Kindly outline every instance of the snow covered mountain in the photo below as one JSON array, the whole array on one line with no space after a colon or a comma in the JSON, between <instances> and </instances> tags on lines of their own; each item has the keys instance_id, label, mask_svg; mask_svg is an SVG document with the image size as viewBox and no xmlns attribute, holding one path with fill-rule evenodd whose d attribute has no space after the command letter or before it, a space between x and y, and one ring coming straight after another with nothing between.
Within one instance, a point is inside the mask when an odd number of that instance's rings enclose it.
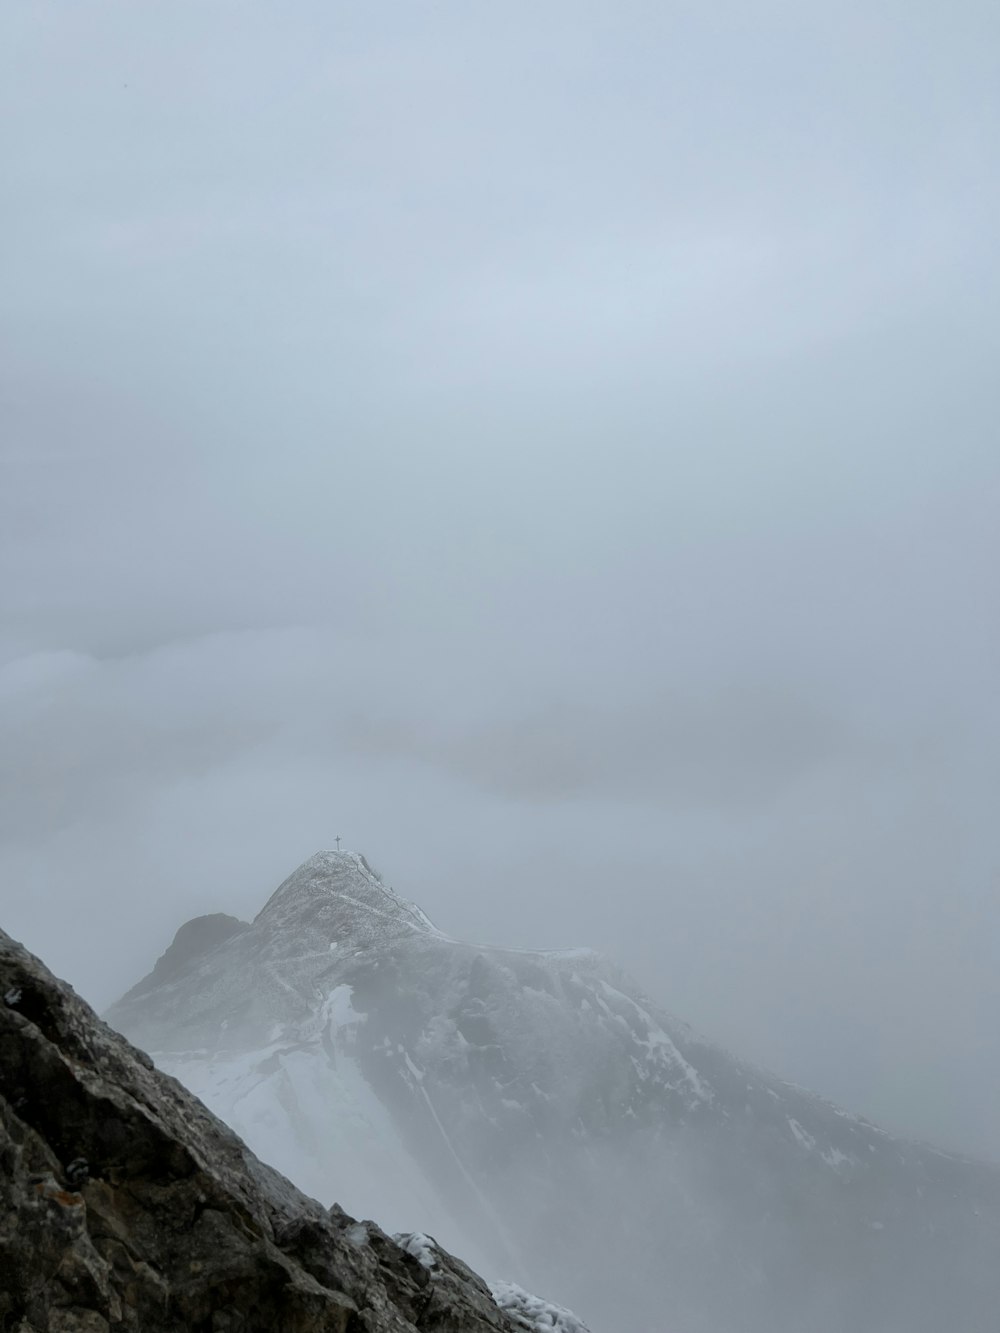
<instances>
[{"instance_id":1,"label":"snow covered mountain","mask_svg":"<svg viewBox=\"0 0 1000 1333\"><path fill-rule=\"evenodd\" d=\"M742 1063L662 1013L607 961L591 951L514 951L453 941L379 878L360 854L322 851L284 881L251 924L216 915L187 923L152 971L106 1017L199 1096L259 1153L309 1193L402 1232L429 1232L487 1274L504 1275L567 1304L603 1333L936 1333L948 1328L994 1333L1000 1318L1000 1170L894 1137L804 1091Z\"/></svg>"}]
</instances>

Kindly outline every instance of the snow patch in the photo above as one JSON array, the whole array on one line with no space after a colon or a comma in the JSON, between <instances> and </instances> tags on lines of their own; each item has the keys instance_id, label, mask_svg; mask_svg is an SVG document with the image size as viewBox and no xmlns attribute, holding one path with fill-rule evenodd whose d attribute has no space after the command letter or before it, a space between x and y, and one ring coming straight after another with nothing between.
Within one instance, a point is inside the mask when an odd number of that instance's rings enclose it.
<instances>
[{"instance_id":1,"label":"snow patch","mask_svg":"<svg viewBox=\"0 0 1000 1333\"><path fill-rule=\"evenodd\" d=\"M787 1116L787 1122L797 1142L807 1151L813 1151L816 1147L816 1139L811 1135L793 1118Z\"/></svg>"},{"instance_id":2,"label":"snow patch","mask_svg":"<svg viewBox=\"0 0 1000 1333\"><path fill-rule=\"evenodd\" d=\"M418 1082L422 1082L424 1077L424 1072L413 1062L408 1053L404 1049L403 1056L407 1068L410 1073Z\"/></svg>"},{"instance_id":3,"label":"snow patch","mask_svg":"<svg viewBox=\"0 0 1000 1333\"><path fill-rule=\"evenodd\" d=\"M419 1232L411 1233L397 1233L392 1237L400 1247L414 1258L428 1271L433 1271L438 1265L436 1254L437 1244L434 1238Z\"/></svg>"},{"instance_id":4,"label":"snow patch","mask_svg":"<svg viewBox=\"0 0 1000 1333\"><path fill-rule=\"evenodd\" d=\"M834 1147L829 1147L822 1154L823 1160L830 1166L835 1169L839 1169L843 1167L856 1165L858 1160Z\"/></svg>"},{"instance_id":5,"label":"snow patch","mask_svg":"<svg viewBox=\"0 0 1000 1333\"><path fill-rule=\"evenodd\" d=\"M586 1325L565 1308L531 1295L515 1284L502 1281L490 1283L491 1294L498 1307L504 1311L517 1326L533 1333L590 1333Z\"/></svg>"},{"instance_id":6,"label":"snow patch","mask_svg":"<svg viewBox=\"0 0 1000 1333\"><path fill-rule=\"evenodd\" d=\"M710 1105L714 1100L712 1091L703 1081L692 1065L686 1060L670 1037L655 1021L650 1014L632 999L602 979L600 984L605 994L626 1003L646 1026L647 1034L644 1040L633 1031L633 1039L638 1046L642 1047L650 1058L658 1057L667 1064L679 1069L696 1101ZM597 1000L610 1016L624 1023L622 1017L611 1012L598 995Z\"/></svg>"},{"instance_id":7,"label":"snow patch","mask_svg":"<svg viewBox=\"0 0 1000 1333\"><path fill-rule=\"evenodd\" d=\"M323 1003L322 1010L322 1024L335 1031L363 1022L366 1015L357 1013L353 1008L352 1001L353 988L349 985L341 984L334 988Z\"/></svg>"}]
</instances>

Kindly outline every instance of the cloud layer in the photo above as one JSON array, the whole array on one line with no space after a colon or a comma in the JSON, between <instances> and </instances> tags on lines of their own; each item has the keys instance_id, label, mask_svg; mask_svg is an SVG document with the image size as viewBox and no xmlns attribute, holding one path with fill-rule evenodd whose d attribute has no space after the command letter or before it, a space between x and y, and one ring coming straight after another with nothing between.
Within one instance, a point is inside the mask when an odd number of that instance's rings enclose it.
<instances>
[{"instance_id":1,"label":"cloud layer","mask_svg":"<svg viewBox=\"0 0 1000 1333\"><path fill-rule=\"evenodd\" d=\"M295 863L342 833L453 933L517 944L592 943L614 952L667 1005L753 1058L910 1131L997 1155L998 713L997 223L997 17L983 6L798 9L762 4L474 9L299 7L93 4L85 15L26 6L3 15L9 197L0 386L5 421L0 526L6 609L0 675L4 923L101 1004L136 979L184 917L209 909L252 914Z\"/></svg>"}]
</instances>

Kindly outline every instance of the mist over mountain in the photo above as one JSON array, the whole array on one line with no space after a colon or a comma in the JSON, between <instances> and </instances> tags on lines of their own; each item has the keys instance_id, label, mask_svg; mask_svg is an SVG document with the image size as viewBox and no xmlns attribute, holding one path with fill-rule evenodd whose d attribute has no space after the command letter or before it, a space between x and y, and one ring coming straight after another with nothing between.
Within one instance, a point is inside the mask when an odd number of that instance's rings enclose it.
<instances>
[{"instance_id":1,"label":"mist over mountain","mask_svg":"<svg viewBox=\"0 0 1000 1333\"><path fill-rule=\"evenodd\" d=\"M446 1247L489 1277L522 1322L585 1320L594 1333L998 1333L1000 1304L1000 640L997 368L1000 356L1000 5L747 0L376 3L0 3L0 95L6 114L0 339L0 923L298 1183L403 1238L383 1250L416 1315ZM76 1127L101 1155L107 1082L24 1009L0 1003L0 1201L0 1332L105 1333L115 1302L78 1304L90 1251L58 1250L69 1284L40 1297L28 1220L60 1221L39 1171L69 1194ZM101 1235L127 1288L134 1258L162 1274L174 1305L144 1287L143 1333L167 1310L182 1333L301 1333L271 1299L302 1256L249 1265L266 1315L252 1331L186 1271L192 1192L182 1189L165 1235L155 1225L162 1176L143 1177L145 1242L123 1257L113 1242L131 1185L94 1175L93 1205L120 1189ZM323 852L285 876L339 831L375 856ZM5 1254L18 1255L20 1295L5 1306ZM145 1088L144 1066L122 1055L126 1084Z\"/></svg>"},{"instance_id":2,"label":"mist over mountain","mask_svg":"<svg viewBox=\"0 0 1000 1333\"><path fill-rule=\"evenodd\" d=\"M363 855L319 852L283 882L251 923L216 914L186 923L154 969L111 1009L107 1018L198 1095L260 1154L309 1192L401 1232L430 1232L489 1276L505 1274L572 1307L601 1333L844 1333L994 1332L999 1298L1000 1169L898 1138L705 1042L644 995L613 963L588 950L511 950L453 940L382 880Z\"/></svg>"}]
</instances>

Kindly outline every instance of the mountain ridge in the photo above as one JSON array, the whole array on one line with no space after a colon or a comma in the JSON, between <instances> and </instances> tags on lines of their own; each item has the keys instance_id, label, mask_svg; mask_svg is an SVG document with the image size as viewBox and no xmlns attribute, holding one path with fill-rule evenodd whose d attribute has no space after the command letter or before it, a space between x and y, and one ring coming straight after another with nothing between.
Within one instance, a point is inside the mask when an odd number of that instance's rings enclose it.
<instances>
[{"instance_id":1,"label":"mountain ridge","mask_svg":"<svg viewBox=\"0 0 1000 1333\"><path fill-rule=\"evenodd\" d=\"M380 880L359 853L329 852L312 857L285 880L251 924L191 960L184 974L113 1007L108 1015L177 1075L295 1179L312 1170L331 1199L368 1188L395 1229L436 1227L447 1243L459 1237L478 1266L504 1270L563 1299L599 1326L623 1315L594 1278L608 1254L624 1272L670 1274L681 1330L799 1330L804 1308L814 1330L865 1328L865 1311L880 1310L878 1333L939 1333L947 1299L964 1311L968 1333L993 1327L981 1309L1000 1294L988 1257L1000 1237L1000 1169L911 1142L734 1057L661 1010L615 966L592 950L512 950L455 941ZM630 1284L629 1327L658 1333L662 1296L650 1276ZM608 1219L595 1240L593 1219Z\"/></svg>"},{"instance_id":2,"label":"mountain ridge","mask_svg":"<svg viewBox=\"0 0 1000 1333\"><path fill-rule=\"evenodd\" d=\"M338 1208L325 1209L260 1160L198 1100L106 1025L37 959L0 929L0 1325L25 1333L233 1333L387 1333L588 1333L574 1315L502 1283L494 1297L481 1279L428 1236L389 1238L372 1222L358 1222Z\"/></svg>"}]
</instances>

